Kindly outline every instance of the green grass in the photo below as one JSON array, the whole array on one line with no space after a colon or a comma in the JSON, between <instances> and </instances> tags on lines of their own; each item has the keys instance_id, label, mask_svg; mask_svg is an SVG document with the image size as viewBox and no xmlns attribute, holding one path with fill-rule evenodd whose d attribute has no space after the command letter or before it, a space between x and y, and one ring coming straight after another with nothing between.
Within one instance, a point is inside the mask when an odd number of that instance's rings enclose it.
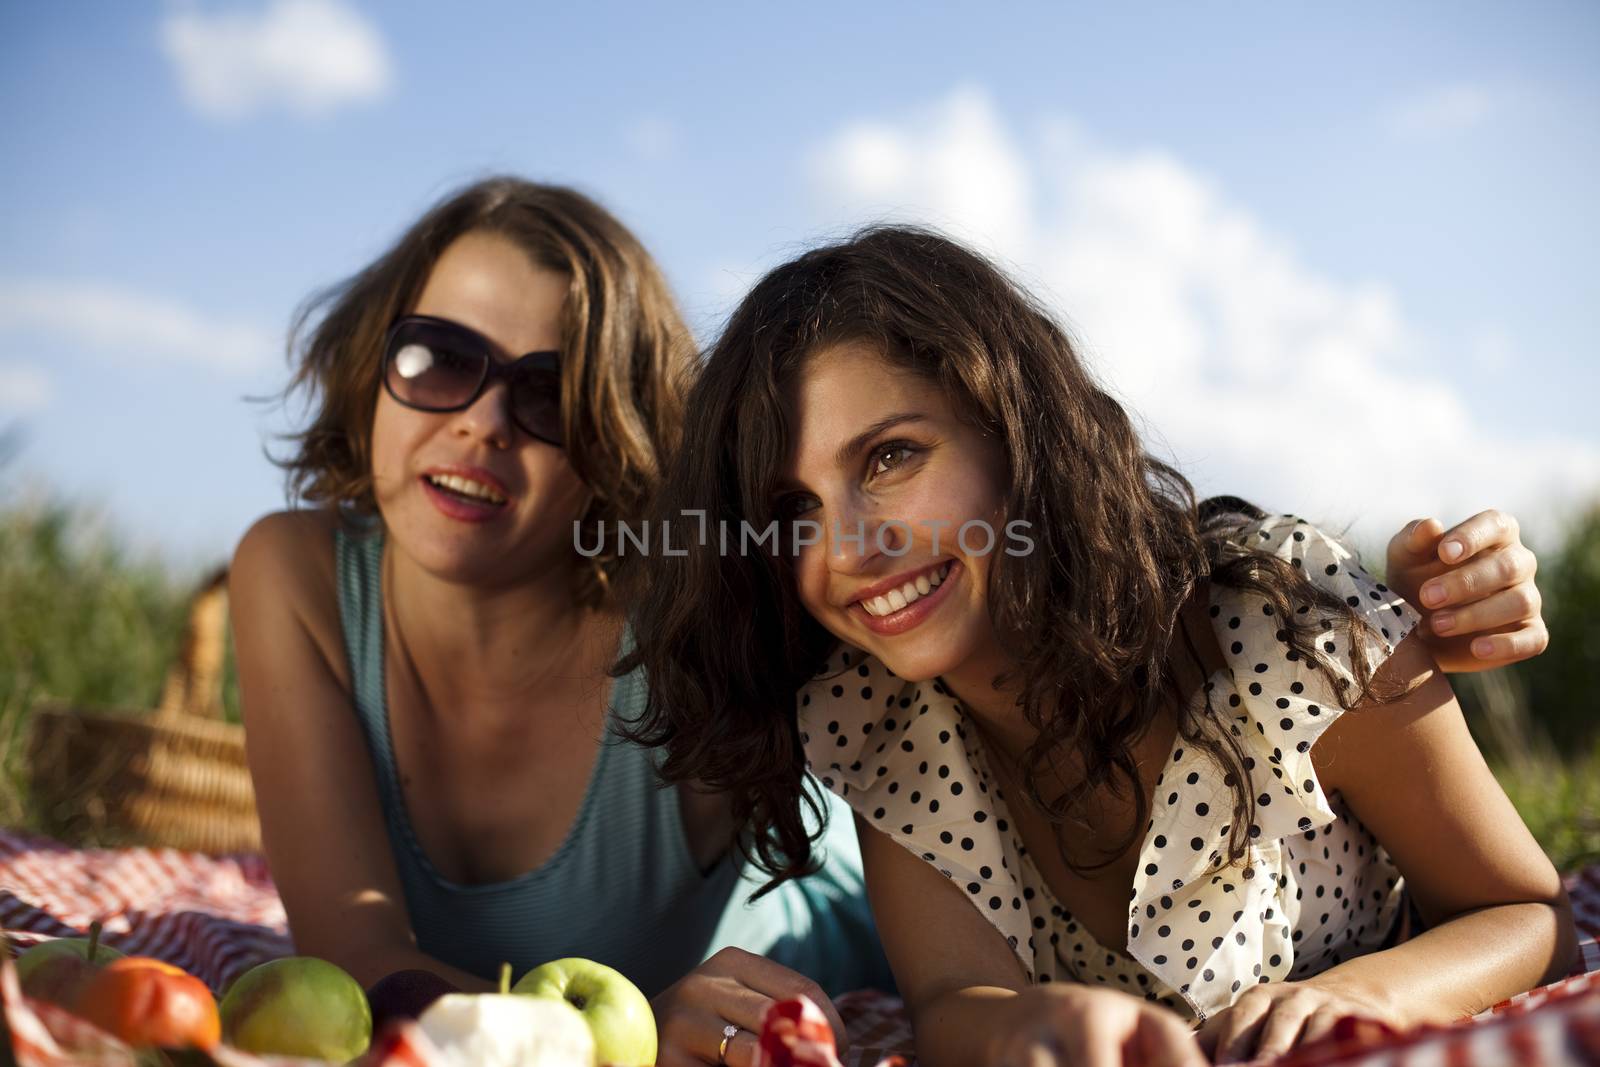
<instances>
[{"instance_id":1,"label":"green grass","mask_svg":"<svg viewBox=\"0 0 1600 1067\"><path fill-rule=\"evenodd\" d=\"M1600 745L1586 757L1565 761L1550 757L1536 758L1514 768L1505 764L1494 765L1496 776L1523 819L1559 870L1571 871L1600 861Z\"/></svg>"},{"instance_id":2,"label":"green grass","mask_svg":"<svg viewBox=\"0 0 1600 1067\"><path fill-rule=\"evenodd\" d=\"M88 510L52 501L0 509L0 825L30 826L24 758L29 712L41 700L56 700L82 708L151 709L157 703L166 672L177 654L189 595L199 577L176 574L155 559L133 558ZM230 659L224 685L224 711L237 721L237 687Z\"/></svg>"}]
</instances>

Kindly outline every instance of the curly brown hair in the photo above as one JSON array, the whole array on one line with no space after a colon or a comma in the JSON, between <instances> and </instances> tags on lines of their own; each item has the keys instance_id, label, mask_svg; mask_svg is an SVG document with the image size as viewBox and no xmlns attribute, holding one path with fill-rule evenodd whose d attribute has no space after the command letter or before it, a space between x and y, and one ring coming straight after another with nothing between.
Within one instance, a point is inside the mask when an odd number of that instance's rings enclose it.
<instances>
[{"instance_id":1,"label":"curly brown hair","mask_svg":"<svg viewBox=\"0 0 1600 1067\"><path fill-rule=\"evenodd\" d=\"M1022 764L1028 796L1054 820L1082 819L1096 790L1131 790L1138 807L1114 856L1133 843L1148 817L1132 747L1163 710L1177 710L1181 737L1219 762L1235 795L1228 855L1236 862L1247 846L1256 803L1242 752L1221 708L1193 710L1181 697L1174 668L1182 609L1207 581L1259 594L1278 617L1293 653L1326 668L1315 642L1331 619L1347 633L1367 627L1346 602L1316 586L1289 561L1255 550L1238 532L1259 510L1230 497L1200 503L1183 475L1145 451L1124 408L1093 380L1066 332L1035 301L983 257L936 233L908 227L878 227L800 256L768 273L740 303L709 355L688 404L695 415L651 514L663 520L703 508L708 522L767 524L794 428L786 424L785 403L809 355L836 344L864 341L897 365L940 385L962 416L1002 443L1006 459L1005 518L1027 520L1036 547L1027 555L998 554L989 572L988 600L997 635L1020 665L1021 711L1039 734ZM746 556L704 548L640 558L623 573L636 609L637 646L621 669L644 665L650 679L649 705L631 730L636 741L666 746L665 778L695 780L733 795L736 814L754 829L752 859L773 878L762 891L812 868L802 807L820 808L815 785L808 788L794 699L839 643L802 606L781 546ZM1062 796L1046 799L1038 788L1052 753L1079 753L1083 776ZM1361 641L1352 642L1356 683L1338 694L1347 708L1368 694L1373 673ZM1069 861L1082 871L1111 861Z\"/></svg>"},{"instance_id":2,"label":"curly brown hair","mask_svg":"<svg viewBox=\"0 0 1600 1067\"><path fill-rule=\"evenodd\" d=\"M500 176L478 181L445 197L418 220L382 256L354 276L313 295L297 312L289 340L295 370L283 398L303 392L314 412L306 429L290 436L293 453L274 461L286 471L291 499L374 514L370 458L371 429L380 383L382 349L387 328L416 302L436 261L455 240L470 232L487 232L510 238L538 265L570 276L562 321L562 419L568 459L594 496L580 523L586 532L639 516L657 485L666 456L677 446L683 422L684 399L695 364L695 345L657 265L635 236L604 208L573 189ZM580 597L591 604L607 598L616 556L602 551L580 585Z\"/></svg>"}]
</instances>

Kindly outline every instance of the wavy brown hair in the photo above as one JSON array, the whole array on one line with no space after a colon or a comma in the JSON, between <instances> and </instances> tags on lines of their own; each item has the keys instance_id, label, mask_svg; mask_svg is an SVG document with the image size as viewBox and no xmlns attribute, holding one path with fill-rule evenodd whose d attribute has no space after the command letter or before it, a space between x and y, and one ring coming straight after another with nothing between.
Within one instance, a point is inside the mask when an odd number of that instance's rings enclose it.
<instances>
[{"instance_id":1,"label":"wavy brown hair","mask_svg":"<svg viewBox=\"0 0 1600 1067\"><path fill-rule=\"evenodd\" d=\"M586 545L614 522L638 517L657 485L665 458L677 445L683 421L684 397L694 364L694 343L657 265L635 236L604 208L573 189L502 176L475 182L442 199L416 222L382 256L354 276L313 295L297 312L289 344L295 371L284 397L303 392L314 411L307 429L289 436L294 451L276 462L286 470L292 500L334 506L369 515L377 511L371 487L371 429L380 383L383 340L394 319L411 311L440 255L457 239L470 232L494 233L512 240L538 266L567 274L570 280L562 311L562 420L567 458L594 495L581 521ZM591 604L605 598L616 559L611 552L601 552L581 583L580 596Z\"/></svg>"},{"instance_id":2,"label":"wavy brown hair","mask_svg":"<svg viewBox=\"0 0 1600 1067\"><path fill-rule=\"evenodd\" d=\"M1251 837L1254 805L1248 765L1222 708L1193 709L1181 697L1173 662L1196 651L1179 622L1180 610L1207 581L1261 595L1295 654L1325 668L1315 641L1330 627L1349 631L1366 626L1344 601L1312 584L1294 564L1252 548L1238 532L1261 512L1232 497L1199 503L1183 475L1145 451L1124 408L1093 380L1068 336L1035 301L984 258L935 232L883 226L802 255L768 273L735 310L709 356L688 404L695 414L653 513L662 520L703 508L708 522L767 524L777 517L771 504L795 428L787 424L784 405L809 355L834 344L865 341L898 365L940 385L962 416L1002 442L1006 457L1005 518L1027 520L1035 548L1028 556L995 555L987 598L997 633L1018 662L1022 712L1039 733L1022 766L1028 796L1056 821L1087 821L1097 790L1132 791L1138 810L1111 856L1067 859L1080 871L1102 865L1132 844L1149 816L1132 748L1160 712L1177 710L1181 737L1219 762L1235 795L1228 855L1236 862ZM839 642L803 608L781 550L745 555L691 547L685 556L653 555L624 571L636 609L637 647L621 668L644 664L651 682L648 708L633 729L635 740L668 748L662 774L731 793L737 815L754 829L752 859L773 878L762 891L812 868L803 807L819 808L815 784L808 791L794 700ZM1040 777L1059 753L1076 753L1083 774L1061 797L1040 796ZM1357 684L1339 692L1347 708L1369 692L1372 668L1358 640L1352 646Z\"/></svg>"}]
</instances>

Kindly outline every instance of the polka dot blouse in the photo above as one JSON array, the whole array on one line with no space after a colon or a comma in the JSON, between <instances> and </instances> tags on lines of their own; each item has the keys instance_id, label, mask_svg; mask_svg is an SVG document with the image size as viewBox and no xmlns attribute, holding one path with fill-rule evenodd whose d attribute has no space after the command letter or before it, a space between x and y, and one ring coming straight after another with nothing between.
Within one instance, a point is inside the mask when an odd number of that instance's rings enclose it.
<instances>
[{"instance_id":1,"label":"polka dot blouse","mask_svg":"<svg viewBox=\"0 0 1600 1067\"><path fill-rule=\"evenodd\" d=\"M842 796L863 819L952 879L1014 949L1030 980L1100 983L1165 1003L1198 1022L1228 1006L1252 984L1308 977L1385 944L1398 916L1402 882L1388 855L1335 794L1322 791L1309 752L1322 732L1341 714L1327 671L1312 668L1282 642L1269 606L1258 596L1213 586L1209 613L1226 664L1206 682L1212 703L1242 746L1258 809L1245 863L1228 867L1225 854L1233 797L1216 763L1178 739L1156 785L1128 915L1126 951L1100 945L1054 897L1015 831L978 732L955 697L940 682L908 683L858 649L843 647L798 697L802 738L810 767L826 787ZM1367 574L1346 547L1301 519L1278 515L1249 528L1241 539L1291 562L1319 585L1346 600L1374 628L1366 650L1369 664L1380 664L1418 621L1409 604ZM1345 631L1334 629L1321 645L1336 674L1353 678Z\"/></svg>"}]
</instances>

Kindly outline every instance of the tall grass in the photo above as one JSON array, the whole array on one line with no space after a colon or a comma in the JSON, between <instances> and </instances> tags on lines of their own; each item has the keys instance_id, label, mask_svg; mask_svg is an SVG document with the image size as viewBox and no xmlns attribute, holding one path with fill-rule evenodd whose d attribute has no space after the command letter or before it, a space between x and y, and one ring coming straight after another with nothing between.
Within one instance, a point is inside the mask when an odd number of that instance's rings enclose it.
<instances>
[{"instance_id":1,"label":"tall grass","mask_svg":"<svg viewBox=\"0 0 1600 1067\"><path fill-rule=\"evenodd\" d=\"M156 704L166 672L177 653L191 587L200 577L176 574L158 560L130 557L111 532L84 507L43 500L0 510L0 825L29 825L24 750L30 709L45 698L84 708L151 709ZM237 721L237 689L230 662L224 689L224 710Z\"/></svg>"},{"instance_id":2,"label":"tall grass","mask_svg":"<svg viewBox=\"0 0 1600 1067\"><path fill-rule=\"evenodd\" d=\"M1560 871L1570 871L1600 861L1600 745L1584 754L1564 760L1549 756L1522 765L1495 764L1495 770L1501 784L1531 831Z\"/></svg>"}]
</instances>

